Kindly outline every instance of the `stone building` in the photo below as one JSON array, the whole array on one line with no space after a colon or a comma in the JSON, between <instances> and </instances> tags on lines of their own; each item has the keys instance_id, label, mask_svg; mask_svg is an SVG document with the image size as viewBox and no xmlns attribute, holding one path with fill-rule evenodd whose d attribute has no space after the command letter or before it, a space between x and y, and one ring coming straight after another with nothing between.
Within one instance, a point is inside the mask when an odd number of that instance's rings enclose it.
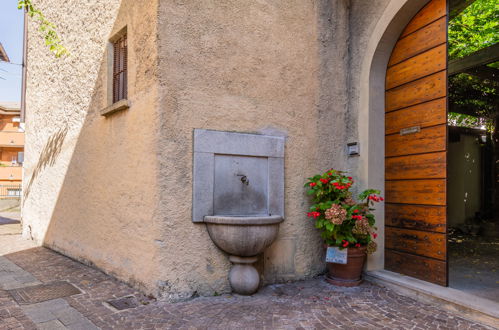
<instances>
[{"instance_id":1,"label":"stone building","mask_svg":"<svg viewBox=\"0 0 499 330\"><path fill-rule=\"evenodd\" d=\"M99 268L149 293L169 300L231 291L226 277L231 262L211 241L204 223L192 223L193 185L193 130L202 129L260 134L285 137L284 216L277 239L257 264L265 284L308 278L324 271L323 249L319 234L305 214L309 201L303 188L305 178L330 167L349 171L357 180L359 188L384 188L384 87L387 64L392 50L404 27L428 0L236 1L175 1L153 0L68 1L40 0L36 4L56 26L71 55L58 59L53 57L37 34L36 22L29 22L28 67L26 106L26 149L22 214L24 235L68 256ZM384 209L378 209L379 251L368 259L368 270L384 269ZM113 97L119 74L114 68L127 62L125 88L118 102ZM347 155L347 144L358 142L360 155ZM116 59L117 47L125 47L126 55ZM126 47L117 44L126 35Z\"/></svg>"}]
</instances>

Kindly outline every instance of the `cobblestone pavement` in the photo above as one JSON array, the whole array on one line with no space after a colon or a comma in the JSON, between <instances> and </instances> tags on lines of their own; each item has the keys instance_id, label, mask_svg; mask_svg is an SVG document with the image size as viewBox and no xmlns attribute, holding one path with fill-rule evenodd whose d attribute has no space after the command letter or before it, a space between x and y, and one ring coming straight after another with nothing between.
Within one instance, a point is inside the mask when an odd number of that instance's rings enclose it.
<instances>
[{"instance_id":1,"label":"cobblestone pavement","mask_svg":"<svg viewBox=\"0 0 499 330\"><path fill-rule=\"evenodd\" d=\"M341 288L328 285L322 278L287 284L267 286L254 296L248 297L229 295L196 298L185 302L173 303L152 300L135 290L95 269L86 266L43 247L36 247L0 256L0 329L170 329L382 329L492 329L462 318L457 315L397 294L390 290L366 283L356 288ZM42 283L50 283L56 281L67 281L80 289L83 293L38 303L18 305L7 290L14 288L23 288ZM108 306L106 300L133 295L138 303L137 307L120 311ZM0 235L0 246L4 243Z\"/></svg>"}]
</instances>

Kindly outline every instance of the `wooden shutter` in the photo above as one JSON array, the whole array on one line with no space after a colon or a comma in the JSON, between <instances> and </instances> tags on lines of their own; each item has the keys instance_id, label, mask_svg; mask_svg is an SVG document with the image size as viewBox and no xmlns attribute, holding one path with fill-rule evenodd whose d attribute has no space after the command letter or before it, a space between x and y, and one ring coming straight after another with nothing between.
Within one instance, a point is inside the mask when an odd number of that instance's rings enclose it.
<instances>
[{"instance_id":1,"label":"wooden shutter","mask_svg":"<svg viewBox=\"0 0 499 330\"><path fill-rule=\"evenodd\" d=\"M432 0L416 14L403 31L393 50L387 69L385 103L385 189L386 193L385 224L385 269L411 276L442 285L447 285L447 254L446 221L447 195L446 191L447 171L447 11L445 0Z\"/></svg>"},{"instance_id":2,"label":"wooden shutter","mask_svg":"<svg viewBox=\"0 0 499 330\"><path fill-rule=\"evenodd\" d=\"M123 99L127 99L127 35L125 34L113 43L113 103Z\"/></svg>"}]
</instances>

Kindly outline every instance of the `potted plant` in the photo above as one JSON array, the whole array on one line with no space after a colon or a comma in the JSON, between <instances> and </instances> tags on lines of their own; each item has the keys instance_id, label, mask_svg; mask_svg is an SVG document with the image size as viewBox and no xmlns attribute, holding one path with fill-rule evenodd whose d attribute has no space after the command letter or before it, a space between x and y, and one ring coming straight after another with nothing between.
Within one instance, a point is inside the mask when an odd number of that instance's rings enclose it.
<instances>
[{"instance_id":1,"label":"potted plant","mask_svg":"<svg viewBox=\"0 0 499 330\"><path fill-rule=\"evenodd\" d=\"M354 182L351 176L347 176L341 171L331 169L324 173L308 178L305 185L308 189L307 193L313 197L313 203L306 215L315 221L315 227L321 231L321 235L328 250L326 258L328 272L326 278L329 283L342 286L357 286L362 282L361 275L367 254L371 254L376 250L377 246L374 240L377 236L372 206L377 202L383 201L379 190L369 189L362 192L355 201L350 190Z\"/></svg>"}]
</instances>

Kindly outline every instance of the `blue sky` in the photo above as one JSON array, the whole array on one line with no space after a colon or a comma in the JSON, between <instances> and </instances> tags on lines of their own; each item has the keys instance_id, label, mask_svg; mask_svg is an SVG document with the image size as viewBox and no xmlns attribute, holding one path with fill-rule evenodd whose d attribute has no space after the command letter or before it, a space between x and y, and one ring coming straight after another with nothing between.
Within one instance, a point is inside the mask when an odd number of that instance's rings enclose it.
<instances>
[{"instance_id":1,"label":"blue sky","mask_svg":"<svg viewBox=\"0 0 499 330\"><path fill-rule=\"evenodd\" d=\"M17 0L0 0L0 41L4 47L9 57L11 62L19 64L22 63L23 23L23 14L22 10L17 9ZM0 101L13 101L20 102L21 91L22 66L10 64L4 62L0 62Z\"/></svg>"}]
</instances>

